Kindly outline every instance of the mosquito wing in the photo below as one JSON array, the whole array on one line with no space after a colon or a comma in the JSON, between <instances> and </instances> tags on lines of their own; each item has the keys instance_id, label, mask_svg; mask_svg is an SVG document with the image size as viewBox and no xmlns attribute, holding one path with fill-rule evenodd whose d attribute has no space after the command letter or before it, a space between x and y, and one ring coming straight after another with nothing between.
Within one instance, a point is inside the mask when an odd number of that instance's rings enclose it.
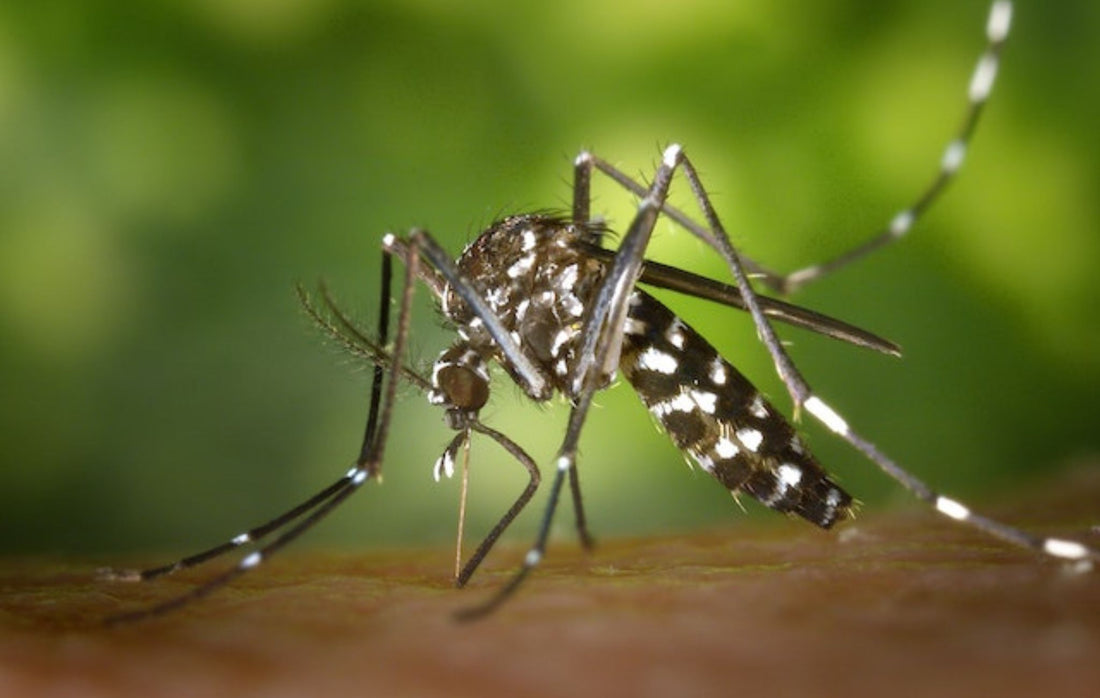
<instances>
[{"instance_id":1,"label":"mosquito wing","mask_svg":"<svg viewBox=\"0 0 1100 698\"><path fill-rule=\"evenodd\" d=\"M770 318L858 346L894 356L901 356L901 350L897 344L845 322L809 309L766 296L758 295L757 299L764 314ZM737 287L647 259L643 266L640 282L656 287L675 291L743 310L747 307ZM604 261L612 260L616 252L588 243L582 243L585 253Z\"/></svg>"}]
</instances>

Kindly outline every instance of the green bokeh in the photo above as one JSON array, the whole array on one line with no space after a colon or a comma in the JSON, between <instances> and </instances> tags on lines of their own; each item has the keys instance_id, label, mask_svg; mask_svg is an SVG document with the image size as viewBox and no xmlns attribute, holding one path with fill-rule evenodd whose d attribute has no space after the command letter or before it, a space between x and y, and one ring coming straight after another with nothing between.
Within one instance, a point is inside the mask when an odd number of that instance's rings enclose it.
<instances>
[{"instance_id":1,"label":"green bokeh","mask_svg":"<svg viewBox=\"0 0 1100 698\"><path fill-rule=\"evenodd\" d=\"M820 260L867 236L924 186L962 113L965 87L982 42L985 2L768 2L572 0L553 3L205 0L201 2L9 2L0 6L0 416L0 551L84 553L195 548L257 523L342 474L357 450L368 372L321 340L296 306L292 285L325 277L359 318L374 317L380 234L422 224L454 252L501 212L568 205L571 156L587 146L631 172L649 173L663 144L680 141L698 165L735 240L755 258L782 269ZM906 359L892 360L791 330L784 333L807 377L863 433L928 481L975 500L1035 484L1097 450L1096 401L1100 379L1098 176L1100 5L1082 1L1020 6L996 91L959 181L905 243L798 296L799 301L889 336L906 347ZM581 473L596 534L665 531L745 521L726 493L703 474L691 474L625 385L601 397L583 441ZM431 465L450 436L436 411L405 389L382 484L362 492L311 539L316 543L367 544L447 540L454 530L457 483L432 484ZM785 395L743 315L674 297L669 301L783 406ZM564 406L531 407L500 377L485 417L549 465L564 418ZM474 446L470 532L482 531L522 487L522 471L489 443ZM857 496L878 507L907 498L849 449L809 425L813 448ZM721 266L693 239L662 224L653 254L667 261L720 276ZM428 362L448 340L423 291L414 329L416 357ZM594 207L622 226L633 202L610 186L599 186ZM531 531L534 511L518 527Z\"/></svg>"}]
</instances>

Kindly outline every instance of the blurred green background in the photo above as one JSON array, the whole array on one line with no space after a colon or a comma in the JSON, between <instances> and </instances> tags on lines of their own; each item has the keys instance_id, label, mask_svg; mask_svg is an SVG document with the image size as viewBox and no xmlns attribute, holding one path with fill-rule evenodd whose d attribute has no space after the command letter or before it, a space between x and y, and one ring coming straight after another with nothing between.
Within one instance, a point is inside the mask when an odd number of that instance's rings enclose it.
<instances>
[{"instance_id":1,"label":"blurred green background","mask_svg":"<svg viewBox=\"0 0 1100 698\"><path fill-rule=\"evenodd\" d=\"M866 237L926 185L963 111L966 82L983 44L985 0L780 2L568 0L551 3L302 0L46 1L0 4L0 434L0 552L85 554L182 551L214 543L281 510L345 472L359 445L369 373L314 331L297 305L292 286L325 277L355 315L370 323L376 312L379 240L383 231L426 225L454 252L501 213L569 205L572 156L586 146L632 173L650 174L663 144L680 141L698 165L735 240L753 257L783 270L823 259ZM800 294L796 300L891 337L907 350L900 362L789 329L782 332L811 383L863 433L932 484L977 502L1033 486L1099 450L1096 409L1100 372L1098 177L1100 4L1082 1L1020 5L997 87L960 179L906 242ZM792 525L748 502L745 515L707 475L689 470L625 385L602 395L582 441L581 476L596 536L683 530L699 526ZM309 538L312 544L360 546L450 541L457 508L457 482L433 485L430 467L451 435L421 396L405 388L381 486L369 486ZM786 397L745 316L707 304L664 296L785 409ZM549 465L566 415L563 404L533 407L500 375L485 417ZM522 470L480 440L473 450L470 536L483 532L523 486ZM814 424L807 435L819 456L857 496L877 510L910 497ZM652 253L665 261L720 276L723 269L698 242L662 223ZM449 341L423 290L414 329L414 356L426 363ZM601 184L593 207L621 228L631 217L632 197ZM517 527L533 531L541 498ZM568 507L558 521L562 539L570 536Z\"/></svg>"}]
</instances>

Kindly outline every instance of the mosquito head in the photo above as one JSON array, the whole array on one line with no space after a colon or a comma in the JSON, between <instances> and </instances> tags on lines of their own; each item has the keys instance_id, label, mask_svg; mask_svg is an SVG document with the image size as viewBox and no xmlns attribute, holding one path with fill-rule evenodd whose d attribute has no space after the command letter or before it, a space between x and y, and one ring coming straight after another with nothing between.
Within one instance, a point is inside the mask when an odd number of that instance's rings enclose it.
<instances>
[{"instance_id":1,"label":"mosquito head","mask_svg":"<svg viewBox=\"0 0 1100 698\"><path fill-rule=\"evenodd\" d=\"M489 394L489 383L474 371L466 367L453 365L442 368L438 373L438 385L433 393L438 392L442 397L442 404L446 406L445 421L452 430L466 429L471 417L475 417L488 400Z\"/></svg>"},{"instance_id":2,"label":"mosquito head","mask_svg":"<svg viewBox=\"0 0 1100 698\"><path fill-rule=\"evenodd\" d=\"M483 358L462 340L443 352L434 363L432 375L432 389L429 394L429 402L445 407L445 420L449 427L456 430L465 429L469 422L487 402L490 394L489 375Z\"/></svg>"}]
</instances>

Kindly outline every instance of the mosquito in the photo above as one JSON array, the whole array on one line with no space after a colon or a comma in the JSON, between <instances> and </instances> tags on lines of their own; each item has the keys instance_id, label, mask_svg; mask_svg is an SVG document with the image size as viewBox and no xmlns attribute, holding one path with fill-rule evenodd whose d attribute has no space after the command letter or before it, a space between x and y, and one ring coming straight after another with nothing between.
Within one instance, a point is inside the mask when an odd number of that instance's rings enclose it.
<instances>
[{"instance_id":1,"label":"mosquito","mask_svg":"<svg viewBox=\"0 0 1100 698\"><path fill-rule=\"evenodd\" d=\"M591 548L577 465L578 443L594 398L621 373L677 447L732 493L745 493L768 507L827 529L852 516L853 497L832 480L785 417L700 334L639 285L669 289L747 311L792 401L795 416L805 411L938 513L1014 544L1087 567L1100 557L1099 551L1072 540L1034 535L979 514L963 503L935 491L862 436L808 385L775 333L773 322L786 323L879 352L900 355L896 345L849 324L755 291L750 278L781 294L791 293L905 236L958 172L996 77L1000 53L1011 24L1012 2L995 0L985 25L986 44L969 83L963 122L944 150L936 176L920 195L863 244L827 262L780 275L735 250L688 155L678 144L666 147L649 185L641 184L592 152L581 152L574 161L572 209L567 216L533 213L505 217L489 226L455 260L424 230L383 237L379 325L373 337L349 320L322 285L317 299L299 288L303 306L323 330L374 366L367 422L359 455L346 474L296 507L217 546L165 566L144 570L107 570L104 577L140 582L200 564L247 545L254 547L232 567L179 597L111 618L114 623L159 615L210 593L256 567L320 520L382 471L397 387L402 381L413 385L443 410L446 425L456 433L434 465L436 477L452 474L475 432L495 442L528 471L528 484L455 576L457 586L465 585L499 538L534 495L541 482L539 466L516 442L480 421L479 414L490 398L491 365L499 366L530 400L543 403L560 394L571 404L567 425L555 458L548 500L533 544L510 580L482 602L458 611L461 619L481 618L511 597L543 559L558 503L568 482L579 539ZM732 285L646 259L647 248L659 216L665 216L711 247L725 261ZM424 376L405 362L412 298L417 283L428 287L457 336ZM590 187L594 174L606 176L639 198L636 214L614 251L603 246L608 230L590 215ZM670 184L677 173L686 180L703 222L667 202ZM394 259L404 264L394 337L389 339Z\"/></svg>"}]
</instances>

